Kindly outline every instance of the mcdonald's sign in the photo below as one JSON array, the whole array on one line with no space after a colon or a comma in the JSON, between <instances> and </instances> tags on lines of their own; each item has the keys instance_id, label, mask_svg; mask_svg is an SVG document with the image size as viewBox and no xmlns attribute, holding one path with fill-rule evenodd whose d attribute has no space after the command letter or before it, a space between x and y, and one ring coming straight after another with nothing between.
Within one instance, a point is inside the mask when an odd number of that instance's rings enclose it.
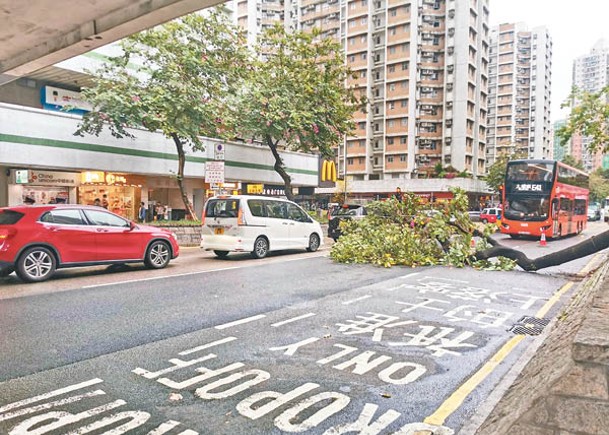
<instances>
[{"instance_id":1,"label":"mcdonald's sign","mask_svg":"<svg viewBox=\"0 0 609 435\"><path fill-rule=\"evenodd\" d=\"M337 179L337 174L336 165L334 161L324 160L322 164L321 169L320 178L321 182L330 182L335 183Z\"/></svg>"}]
</instances>

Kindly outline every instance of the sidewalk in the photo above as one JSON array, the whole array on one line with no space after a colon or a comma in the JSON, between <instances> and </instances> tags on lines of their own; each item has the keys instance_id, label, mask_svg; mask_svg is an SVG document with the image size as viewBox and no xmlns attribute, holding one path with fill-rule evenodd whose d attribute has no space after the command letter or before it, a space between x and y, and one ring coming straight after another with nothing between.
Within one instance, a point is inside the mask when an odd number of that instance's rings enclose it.
<instances>
[{"instance_id":1,"label":"sidewalk","mask_svg":"<svg viewBox=\"0 0 609 435\"><path fill-rule=\"evenodd\" d=\"M476 432L477 435L560 435L575 434L588 435L609 434L609 264L606 253L602 253L600 267L586 279L572 298L571 302L551 325L551 332Z\"/></svg>"}]
</instances>

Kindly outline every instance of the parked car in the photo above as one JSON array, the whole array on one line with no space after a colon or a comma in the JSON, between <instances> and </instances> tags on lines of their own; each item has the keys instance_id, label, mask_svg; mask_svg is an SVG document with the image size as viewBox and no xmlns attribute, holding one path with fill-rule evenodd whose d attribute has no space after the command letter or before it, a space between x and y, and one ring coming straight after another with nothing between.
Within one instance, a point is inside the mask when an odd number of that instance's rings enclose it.
<instances>
[{"instance_id":1,"label":"parked car","mask_svg":"<svg viewBox=\"0 0 609 435\"><path fill-rule=\"evenodd\" d=\"M589 204L587 211L588 222L589 221L597 221L601 219L601 215L599 206L595 204Z\"/></svg>"},{"instance_id":2,"label":"parked car","mask_svg":"<svg viewBox=\"0 0 609 435\"><path fill-rule=\"evenodd\" d=\"M5 276L15 271L22 280L28 282L38 282L50 279L58 268L111 264L143 262L148 268L157 269L164 268L170 260L179 256L179 248L175 235L168 230L137 224L100 207L62 204L63 205L35 205L0 208L0 276Z\"/></svg>"},{"instance_id":3,"label":"parked car","mask_svg":"<svg viewBox=\"0 0 609 435\"><path fill-rule=\"evenodd\" d=\"M343 204L342 206L334 208L334 209L329 217L328 226L328 236L336 241L341 236L340 222L349 219L360 219L367 215L366 207L358 204Z\"/></svg>"},{"instance_id":4,"label":"parked car","mask_svg":"<svg viewBox=\"0 0 609 435\"><path fill-rule=\"evenodd\" d=\"M493 223L497 222L498 219L501 219L502 211L500 208L485 208L480 214L480 221L483 223Z\"/></svg>"},{"instance_id":5,"label":"parked car","mask_svg":"<svg viewBox=\"0 0 609 435\"><path fill-rule=\"evenodd\" d=\"M468 213L469 217L472 222L480 222L481 211L477 211L473 210L472 211L468 211Z\"/></svg>"},{"instance_id":6,"label":"parked car","mask_svg":"<svg viewBox=\"0 0 609 435\"><path fill-rule=\"evenodd\" d=\"M322 229L320 223L314 220L298 205L288 200L272 197L240 195L227 195L210 198L205 205L202 221L202 237L200 247L205 250L213 250L218 257L226 257L231 251L240 252L250 252L254 258L264 258L271 250L304 249L313 252L323 245Z\"/></svg>"}]
</instances>

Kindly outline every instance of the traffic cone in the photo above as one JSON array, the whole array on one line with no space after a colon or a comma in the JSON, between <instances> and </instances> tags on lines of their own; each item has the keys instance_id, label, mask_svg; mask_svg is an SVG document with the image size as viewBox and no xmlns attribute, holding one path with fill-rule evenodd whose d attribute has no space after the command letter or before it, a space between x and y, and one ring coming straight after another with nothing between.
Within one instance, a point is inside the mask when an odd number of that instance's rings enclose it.
<instances>
[{"instance_id":1,"label":"traffic cone","mask_svg":"<svg viewBox=\"0 0 609 435\"><path fill-rule=\"evenodd\" d=\"M545 235L545 231L543 231L542 230L541 235L539 246L543 247L547 246L546 236Z\"/></svg>"}]
</instances>

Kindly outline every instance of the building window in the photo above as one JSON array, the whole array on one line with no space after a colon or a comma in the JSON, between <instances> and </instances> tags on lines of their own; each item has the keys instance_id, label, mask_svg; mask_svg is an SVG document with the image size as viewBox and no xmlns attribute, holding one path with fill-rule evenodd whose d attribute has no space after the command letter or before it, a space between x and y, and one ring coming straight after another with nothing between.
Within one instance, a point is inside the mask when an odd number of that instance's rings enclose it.
<instances>
[{"instance_id":1,"label":"building window","mask_svg":"<svg viewBox=\"0 0 609 435\"><path fill-rule=\"evenodd\" d=\"M401 107L403 108L407 107L408 103L408 100L401 100Z\"/></svg>"},{"instance_id":2,"label":"building window","mask_svg":"<svg viewBox=\"0 0 609 435\"><path fill-rule=\"evenodd\" d=\"M389 66L388 69L389 73L394 73L395 71L395 66L393 65Z\"/></svg>"},{"instance_id":3,"label":"building window","mask_svg":"<svg viewBox=\"0 0 609 435\"><path fill-rule=\"evenodd\" d=\"M400 143L402 144L406 144L407 142L407 137L403 136L401 137L400 138Z\"/></svg>"},{"instance_id":4,"label":"building window","mask_svg":"<svg viewBox=\"0 0 609 435\"><path fill-rule=\"evenodd\" d=\"M394 17L397 16L397 7L396 9L392 9L390 12L390 16Z\"/></svg>"},{"instance_id":5,"label":"building window","mask_svg":"<svg viewBox=\"0 0 609 435\"><path fill-rule=\"evenodd\" d=\"M355 55L350 55L349 58L349 62L354 62L355 60Z\"/></svg>"},{"instance_id":6,"label":"building window","mask_svg":"<svg viewBox=\"0 0 609 435\"><path fill-rule=\"evenodd\" d=\"M395 89L395 84L393 83L392 82L389 86L389 91L393 92L394 90L395 92L396 87Z\"/></svg>"},{"instance_id":7,"label":"building window","mask_svg":"<svg viewBox=\"0 0 609 435\"><path fill-rule=\"evenodd\" d=\"M388 163L393 163L394 159L393 156L389 156L388 159L387 157Z\"/></svg>"},{"instance_id":8,"label":"building window","mask_svg":"<svg viewBox=\"0 0 609 435\"><path fill-rule=\"evenodd\" d=\"M404 154L403 154L401 155L400 156L400 162L406 162L407 158L408 157Z\"/></svg>"},{"instance_id":9,"label":"building window","mask_svg":"<svg viewBox=\"0 0 609 435\"><path fill-rule=\"evenodd\" d=\"M349 165L353 165L353 163L354 159L352 158L348 158L347 160L347 164Z\"/></svg>"},{"instance_id":10,"label":"building window","mask_svg":"<svg viewBox=\"0 0 609 435\"><path fill-rule=\"evenodd\" d=\"M367 53L362 53L361 55L361 59L364 60L368 59L367 58Z\"/></svg>"},{"instance_id":11,"label":"building window","mask_svg":"<svg viewBox=\"0 0 609 435\"><path fill-rule=\"evenodd\" d=\"M402 70L407 70L409 66L409 63L407 62L402 62L401 66Z\"/></svg>"},{"instance_id":12,"label":"building window","mask_svg":"<svg viewBox=\"0 0 609 435\"><path fill-rule=\"evenodd\" d=\"M406 118L402 118L401 121L400 120L402 126L407 126L408 122L408 119Z\"/></svg>"},{"instance_id":13,"label":"building window","mask_svg":"<svg viewBox=\"0 0 609 435\"><path fill-rule=\"evenodd\" d=\"M394 139L392 137L388 137L390 138L387 138L387 141L388 145L392 145L394 143Z\"/></svg>"},{"instance_id":14,"label":"building window","mask_svg":"<svg viewBox=\"0 0 609 435\"><path fill-rule=\"evenodd\" d=\"M389 104L388 102L389 109L392 110L393 110L395 106L394 102L390 102Z\"/></svg>"},{"instance_id":15,"label":"building window","mask_svg":"<svg viewBox=\"0 0 609 435\"><path fill-rule=\"evenodd\" d=\"M396 48L395 46L391 46L390 48L389 46L389 52L390 54L394 54L396 52Z\"/></svg>"},{"instance_id":16,"label":"building window","mask_svg":"<svg viewBox=\"0 0 609 435\"><path fill-rule=\"evenodd\" d=\"M394 122L393 120L389 120L387 123L388 127L390 128L394 127Z\"/></svg>"}]
</instances>

